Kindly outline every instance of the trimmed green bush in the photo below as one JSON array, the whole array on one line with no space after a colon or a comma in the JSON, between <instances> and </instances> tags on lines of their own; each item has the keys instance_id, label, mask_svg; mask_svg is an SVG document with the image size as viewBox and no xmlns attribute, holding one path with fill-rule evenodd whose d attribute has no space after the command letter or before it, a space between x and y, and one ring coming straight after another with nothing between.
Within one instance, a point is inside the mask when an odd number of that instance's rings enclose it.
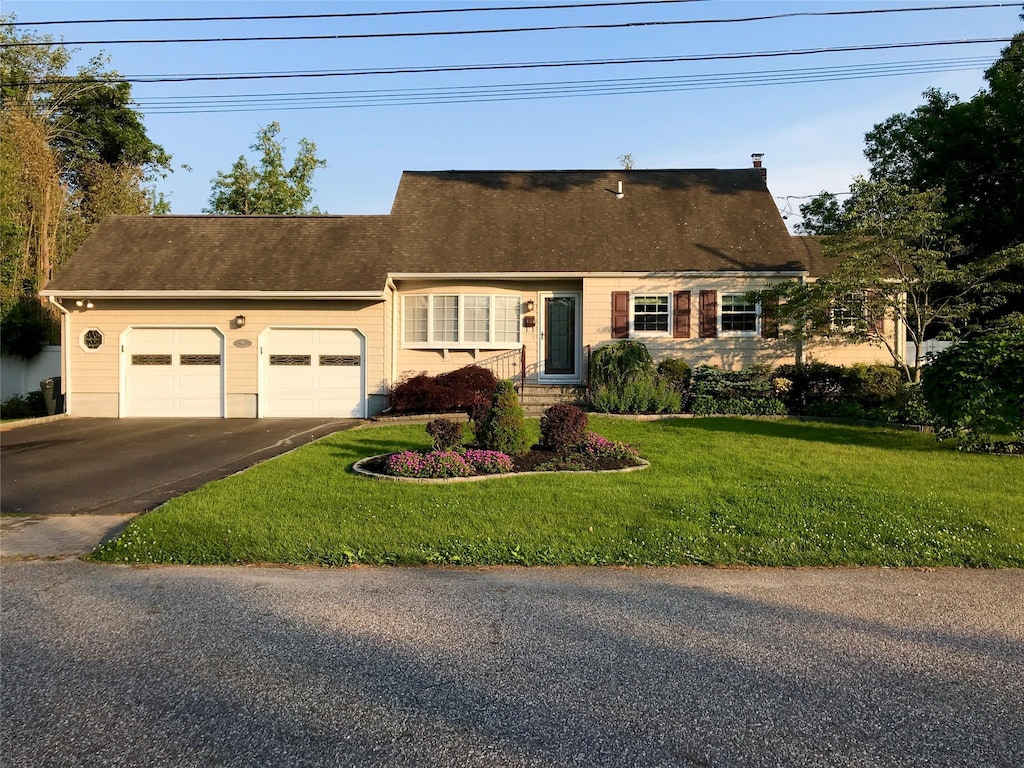
<instances>
[{"instance_id":1,"label":"trimmed green bush","mask_svg":"<svg viewBox=\"0 0 1024 768\"><path fill-rule=\"evenodd\" d=\"M688 392L692 376L691 366L682 358L674 358L670 357L661 360L657 365L657 373L660 378L666 381L676 388L680 393L685 394Z\"/></svg>"},{"instance_id":2,"label":"trimmed green bush","mask_svg":"<svg viewBox=\"0 0 1024 768\"><path fill-rule=\"evenodd\" d=\"M587 421L587 415L579 408L570 404L557 404L546 409L540 420L541 439L540 444L544 449L559 451L566 451L580 444L586 435Z\"/></svg>"},{"instance_id":3,"label":"trimmed green bush","mask_svg":"<svg viewBox=\"0 0 1024 768\"><path fill-rule=\"evenodd\" d=\"M923 370L922 389L929 408L935 414L937 425L943 435L959 437L968 443L981 443L993 436L1006 435L1024 438L1024 329L992 334L961 342L939 353Z\"/></svg>"},{"instance_id":4,"label":"trimmed green bush","mask_svg":"<svg viewBox=\"0 0 1024 768\"><path fill-rule=\"evenodd\" d=\"M774 373L777 390L789 413L801 415L888 420L893 413L897 412L905 399L902 371L892 366L879 364L859 364L848 367L813 362L808 364L779 366ZM784 387L777 386L780 380L788 382Z\"/></svg>"},{"instance_id":5,"label":"trimmed green bush","mask_svg":"<svg viewBox=\"0 0 1024 768\"><path fill-rule=\"evenodd\" d=\"M478 441L483 448L504 453L513 457L524 455L530 446L526 432L524 415L513 383L508 380L501 380L495 389L491 407L483 421L478 432Z\"/></svg>"},{"instance_id":6,"label":"trimmed green bush","mask_svg":"<svg viewBox=\"0 0 1024 768\"><path fill-rule=\"evenodd\" d=\"M653 360L646 346L639 341L624 340L599 347L592 352L590 364L590 381L594 388L608 387L617 388L628 382L651 378L655 372Z\"/></svg>"}]
</instances>

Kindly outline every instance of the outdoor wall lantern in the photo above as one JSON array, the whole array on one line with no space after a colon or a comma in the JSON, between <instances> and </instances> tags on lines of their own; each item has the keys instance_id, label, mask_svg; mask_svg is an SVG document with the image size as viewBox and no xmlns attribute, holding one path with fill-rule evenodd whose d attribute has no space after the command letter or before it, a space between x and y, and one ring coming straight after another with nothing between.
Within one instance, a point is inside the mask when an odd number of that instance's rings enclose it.
<instances>
[{"instance_id":1,"label":"outdoor wall lantern","mask_svg":"<svg viewBox=\"0 0 1024 768\"><path fill-rule=\"evenodd\" d=\"M529 313L534 311L535 307L535 302L532 300L527 300L525 303L525 312Z\"/></svg>"},{"instance_id":2,"label":"outdoor wall lantern","mask_svg":"<svg viewBox=\"0 0 1024 768\"><path fill-rule=\"evenodd\" d=\"M239 314L241 315L236 316L234 320L235 326L237 328L241 328L245 326L246 320L246 316Z\"/></svg>"}]
</instances>

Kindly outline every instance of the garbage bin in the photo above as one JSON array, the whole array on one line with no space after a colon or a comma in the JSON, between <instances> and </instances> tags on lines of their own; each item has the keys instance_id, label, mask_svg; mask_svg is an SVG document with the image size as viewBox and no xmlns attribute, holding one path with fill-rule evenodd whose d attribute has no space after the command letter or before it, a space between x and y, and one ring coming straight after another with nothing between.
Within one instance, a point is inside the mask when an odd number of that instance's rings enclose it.
<instances>
[{"instance_id":1,"label":"garbage bin","mask_svg":"<svg viewBox=\"0 0 1024 768\"><path fill-rule=\"evenodd\" d=\"M61 391L61 377L52 377L44 380L40 382L40 388L42 391L47 410L48 415L54 415L58 413L63 413L64 407L64 397Z\"/></svg>"}]
</instances>

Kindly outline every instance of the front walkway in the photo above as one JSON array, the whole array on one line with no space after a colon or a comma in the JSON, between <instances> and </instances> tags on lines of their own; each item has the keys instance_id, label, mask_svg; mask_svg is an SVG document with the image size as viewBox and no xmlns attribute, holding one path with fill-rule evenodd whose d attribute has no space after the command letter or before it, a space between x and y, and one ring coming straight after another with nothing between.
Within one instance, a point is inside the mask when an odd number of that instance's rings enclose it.
<instances>
[{"instance_id":1,"label":"front walkway","mask_svg":"<svg viewBox=\"0 0 1024 768\"><path fill-rule=\"evenodd\" d=\"M117 514L113 515L7 515L0 517L0 558L23 557L38 557L51 558L74 557L90 552L100 544L117 536L136 515L132 514Z\"/></svg>"}]
</instances>

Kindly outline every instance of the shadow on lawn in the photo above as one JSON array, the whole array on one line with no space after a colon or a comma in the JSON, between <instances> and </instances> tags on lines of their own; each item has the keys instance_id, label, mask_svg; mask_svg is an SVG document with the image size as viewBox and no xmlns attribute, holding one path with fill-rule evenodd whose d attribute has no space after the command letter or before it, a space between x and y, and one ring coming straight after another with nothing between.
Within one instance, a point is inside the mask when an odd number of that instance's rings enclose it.
<instances>
[{"instance_id":1,"label":"shadow on lawn","mask_svg":"<svg viewBox=\"0 0 1024 768\"><path fill-rule=\"evenodd\" d=\"M763 420L746 418L713 417L672 420L661 422L666 427L718 433L725 433L820 442L838 445L852 445L877 448L930 452L951 450L939 444L932 438L910 430L901 430L891 427L865 427L819 422Z\"/></svg>"}]
</instances>

